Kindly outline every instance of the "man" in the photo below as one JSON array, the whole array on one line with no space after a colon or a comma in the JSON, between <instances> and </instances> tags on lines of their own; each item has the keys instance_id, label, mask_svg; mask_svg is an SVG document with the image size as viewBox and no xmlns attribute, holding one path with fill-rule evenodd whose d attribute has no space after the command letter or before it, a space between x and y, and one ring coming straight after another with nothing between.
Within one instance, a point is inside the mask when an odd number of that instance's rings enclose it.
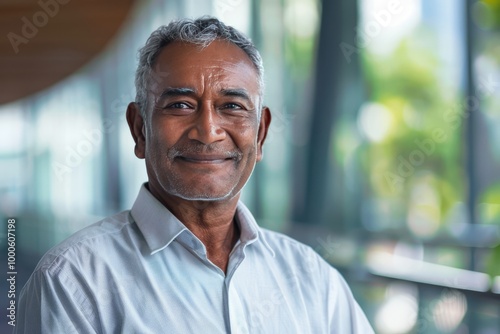
<instances>
[{"instance_id":1,"label":"man","mask_svg":"<svg viewBox=\"0 0 500 334\"><path fill-rule=\"evenodd\" d=\"M250 176L256 163L262 159L262 150L271 119L270 109L262 105L263 85L262 60L254 45L239 32L215 19L206 17L196 20L181 20L160 28L152 34L141 51L136 77L137 99L128 106L127 119L135 145L135 156L145 160L149 182L143 185L131 210L105 219L77 233L45 255L21 293L17 333L340 333L373 333L371 328L342 277L310 248L283 235L259 228L250 212L239 200L241 190Z\"/></svg>"}]
</instances>

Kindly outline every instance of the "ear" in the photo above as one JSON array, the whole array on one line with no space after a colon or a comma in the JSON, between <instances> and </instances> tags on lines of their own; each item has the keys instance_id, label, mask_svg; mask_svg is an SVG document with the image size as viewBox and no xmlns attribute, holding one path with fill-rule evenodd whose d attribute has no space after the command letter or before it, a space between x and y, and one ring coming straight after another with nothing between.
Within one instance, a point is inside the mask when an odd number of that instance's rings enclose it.
<instances>
[{"instance_id":1,"label":"ear","mask_svg":"<svg viewBox=\"0 0 500 334\"><path fill-rule=\"evenodd\" d=\"M134 151L136 156L141 159L145 159L145 133L144 129L145 123L141 114L139 106L135 102L131 102L127 108L126 116L127 122L129 126L130 131L135 143L135 147Z\"/></svg>"},{"instance_id":2,"label":"ear","mask_svg":"<svg viewBox=\"0 0 500 334\"><path fill-rule=\"evenodd\" d=\"M271 121L271 113L269 108L265 106L262 108L257 140L257 156L256 161L258 162L262 160L263 154L263 145L267 135Z\"/></svg>"}]
</instances>

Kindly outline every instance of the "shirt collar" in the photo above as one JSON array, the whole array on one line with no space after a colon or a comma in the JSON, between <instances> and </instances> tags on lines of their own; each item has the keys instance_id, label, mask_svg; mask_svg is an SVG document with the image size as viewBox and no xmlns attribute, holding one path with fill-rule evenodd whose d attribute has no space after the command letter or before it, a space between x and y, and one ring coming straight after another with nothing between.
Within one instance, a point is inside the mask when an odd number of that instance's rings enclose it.
<instances>
[{"instance_id":1,"label":"shirt collar","mask_svg":"<svg viewBox=\"0 0 500 334\"><path fill-rule=\"evenodd\" d=\"M131 210L131 215L145 239L152 255L153 254L164 249L184 231L192 234L183 223L176 218L173 214L150 193L145 184L143 184L140 190L136 200ZM273 257L276 255L265 239L261 230L253 216L245 205L240 201L237 206L236 213L236 218L240 228L241 233L239 242L246 245L259 241L270 251Z\"/></svg>"},{"instance_id":2,"label":"shirt collar","mask_svg":"<svg viewBox=\"0 0 500 334\"><path fill-rule=\"evenodd\" d=\"M157 252L165 248L180 234L187 229L173 214L150 193L145 184L143 184L140 190L136 200L131 210L131 214L143 235L149 247L152 254Z\"/></svg>"},{"instance_id":3,"label":"shirt collar","mask_svg":"<svg viewBox=\"0 0 500 334\"><path fill-rule=\"evenodd\" d=\"M239 200L237 207L236 214L236 219L239 225L240 229L240 238L239 242L243 244L249 244L253 243L258 240L267 248L273 257L276 255L266 240L261 229L258 225L253 216L247 207Z\"/></svg>"}]
</instances>

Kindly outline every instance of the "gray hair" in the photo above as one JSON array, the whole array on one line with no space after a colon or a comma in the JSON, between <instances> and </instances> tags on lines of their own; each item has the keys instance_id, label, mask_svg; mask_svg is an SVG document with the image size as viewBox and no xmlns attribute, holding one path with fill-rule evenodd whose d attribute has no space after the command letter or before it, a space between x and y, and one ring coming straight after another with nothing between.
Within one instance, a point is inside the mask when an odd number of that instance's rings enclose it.
<instances>
[{"instance_id":1,"label":"gray hair","mask_svg":"<svg viewBox=\"0 0 500 334\"><path fill-rule=\"evenodd\" d=\"M152 70L158 56L163 48L170 43L177 41L191 43L201 46L202 48L206 47L212 42L217 39L224 40L233 43L246 53L257 70L259 78L260 94L262 96L264 88L264 71L262 59L259 52L249 38L234 28L226 25L216 18L207 16L204 16L195 20L189 19L183 19L171 22L167 25L161 26L151 34L146 43L139 51L139 63L135 75L136 97L136 102L139 106L142 114L144 117L147 109L147 91L152 75Z\"/></svg>"}]
</instances>

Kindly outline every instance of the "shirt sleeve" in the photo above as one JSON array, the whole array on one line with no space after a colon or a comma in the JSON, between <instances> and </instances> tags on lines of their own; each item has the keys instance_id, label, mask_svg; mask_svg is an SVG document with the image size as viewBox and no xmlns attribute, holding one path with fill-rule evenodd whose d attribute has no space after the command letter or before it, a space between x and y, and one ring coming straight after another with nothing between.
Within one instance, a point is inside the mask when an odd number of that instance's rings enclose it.
<instances>
[{"instance_id":1,"label":"shirt sleeve","mask_svg":"<svg viewBox=\"0 0 500 334\"><path fill-rule=\"evenodd\" d=\"M90 333L101 333L95 305L92 296L86 287L85 281L76 273L56 267L37 269L30 278L20 294L17 322L13 334L44 334L63 333L67 334Z\"/></svg>"},{"instance_id":2,"label":"shirt sleeve","mask_svg":"<svg viewBox=\"0 0 500 334\"><path fill-rule=\"evenodd\" d=\"M350 289L346 282L339 272L330 266L329 267L329 277L328 281L329 285L328 298L328 307L330 316L329 323L329 333L373 334L374 332L364 313L354 298Z\"/></svg>"}]
</instances>

